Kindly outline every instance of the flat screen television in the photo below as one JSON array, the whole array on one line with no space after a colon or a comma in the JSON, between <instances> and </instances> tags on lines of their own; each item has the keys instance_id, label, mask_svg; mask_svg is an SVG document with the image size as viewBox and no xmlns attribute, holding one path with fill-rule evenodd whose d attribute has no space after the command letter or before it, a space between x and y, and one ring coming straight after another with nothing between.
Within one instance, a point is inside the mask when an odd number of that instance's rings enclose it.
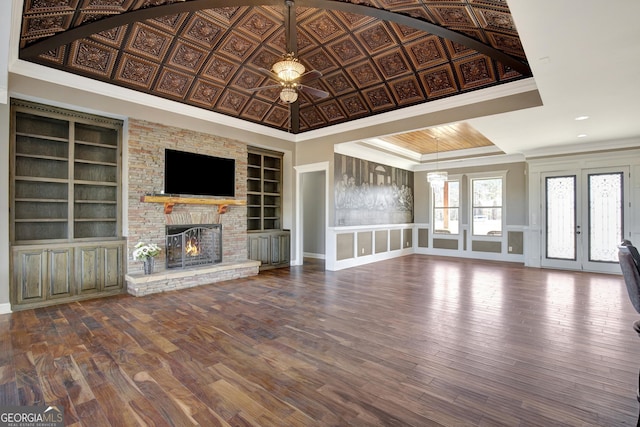
<instances>
[{"instance_id":1,"label":"flat screen television","mask_svg":"<svg viewBox=\"0 0 640 427\"><path fill-rule=\"evenodd\" d=\"M164 193L180 195L213 196L229 198L235 196L235 159L217 157L169 149L165 149Z\"/></svg>"}]
</instances>

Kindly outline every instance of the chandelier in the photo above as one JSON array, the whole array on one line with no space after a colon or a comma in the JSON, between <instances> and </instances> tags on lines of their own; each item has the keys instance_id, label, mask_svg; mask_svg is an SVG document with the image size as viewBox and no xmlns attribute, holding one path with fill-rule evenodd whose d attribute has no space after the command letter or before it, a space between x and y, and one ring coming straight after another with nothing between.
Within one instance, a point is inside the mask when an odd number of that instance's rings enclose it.
<instances>
[{"instance_id":1,"label":"chandelier","mask_svg":"<svg viewBox=\"0 0 640 427\"><path fill-rule=\"evenodd\" d=\"M293 53L288 53L284 55L283 60L277 62L272 66L272 70L279 78L283 87L280 93L280 99L284 102L288 104L295 102L298 98L297 88L296 90L297 83L296 81L304 74L305 68L294 55Z\"/></svg>"},{"instance_id":2,"label":"chandelier","mask_svg":"<svg viewBox=\"0 0 640 427\"><path fill-rule=\"evenodd\" d=\"M431 172L427 173L427 181L431 184L432 189L436 190L444 187L444 183L448 180L448 175L446 171L438 171L439 140L440 139L436 138L436 171Z\"/></svg>"}]
</instances>

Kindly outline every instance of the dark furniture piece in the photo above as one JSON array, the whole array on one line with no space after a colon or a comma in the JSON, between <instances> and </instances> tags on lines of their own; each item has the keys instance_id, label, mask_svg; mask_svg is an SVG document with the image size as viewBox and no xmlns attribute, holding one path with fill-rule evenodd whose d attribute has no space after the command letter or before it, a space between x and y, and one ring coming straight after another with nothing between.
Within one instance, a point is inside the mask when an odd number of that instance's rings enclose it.
<instances>
[{"instance_id":1,"label":"dark furniture piece","mask_svg":"<svg viewBox=\"0 0 640 427\"><path fill-rule=\"evenodd\" d=\"M640 254L635 246L628 240L624 240L618 247L618 256L620 265L630 300L636 311L640 314ZM640 320L634 322L633 328L640 337ZM639 387L637 393L637 399L640 403L640 372L639 374ZM637 424L640 427L640 415Z\"/></svg>"}]
</instances>

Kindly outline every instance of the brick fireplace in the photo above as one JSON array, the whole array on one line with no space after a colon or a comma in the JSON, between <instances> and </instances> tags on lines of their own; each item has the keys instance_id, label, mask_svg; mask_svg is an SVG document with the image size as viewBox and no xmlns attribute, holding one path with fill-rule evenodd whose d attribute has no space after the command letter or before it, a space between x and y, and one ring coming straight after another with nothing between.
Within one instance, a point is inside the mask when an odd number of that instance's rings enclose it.
<instances>
[{"instance_id":1,"label":"brick fireplace","mask_svg":"<svg viewBox=\"0 0 640 427\"><path fill-rule=\"evenodd\" d=\"M247 145L242 142L209 134L133 119L128 121L127 178L128 221L127 290L131 295L141 295L201 285L258 274L259 262L247 260L247 223L245 206L229 206L225 214L219 214L217 206L176 204L171 213L166 213L161 203L146 203L141 200L141 196L160 193L164 186L164 152L166 148L236 159L236 200L246 200ZM205 224L219 224L224 231L221 237L221 262L205 265L196 265L167 269L166 226L199 226ZM130 254L138 241L156 243L164 250L156 260L154 274L142 275L142 262L133 260ZM214 171L211 179L215 179Z\"/></svg>"}]
</instances>

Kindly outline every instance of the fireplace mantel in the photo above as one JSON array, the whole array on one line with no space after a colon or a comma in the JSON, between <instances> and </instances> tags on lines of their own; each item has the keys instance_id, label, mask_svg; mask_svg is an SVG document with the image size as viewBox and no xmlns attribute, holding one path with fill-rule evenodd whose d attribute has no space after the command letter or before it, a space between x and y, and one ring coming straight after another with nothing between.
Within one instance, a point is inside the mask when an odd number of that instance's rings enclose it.
<instances>
[{"instance_id":1,"label":"fireplace mantel","mask_svg":"<svg viewBox=\"0 0 640 427\"><path fill-rule=\"evenodd\" d=\"M217 199L203 198L187 197L158 195L145 195L140 198L141 202L156 203L164 203L164 210L165 214L170 214L175 204L187 204L210 205L217 205L219 214L225 213L229 205L246 205L246 200L226 199Z\"/></svg>"}]
</instances>

